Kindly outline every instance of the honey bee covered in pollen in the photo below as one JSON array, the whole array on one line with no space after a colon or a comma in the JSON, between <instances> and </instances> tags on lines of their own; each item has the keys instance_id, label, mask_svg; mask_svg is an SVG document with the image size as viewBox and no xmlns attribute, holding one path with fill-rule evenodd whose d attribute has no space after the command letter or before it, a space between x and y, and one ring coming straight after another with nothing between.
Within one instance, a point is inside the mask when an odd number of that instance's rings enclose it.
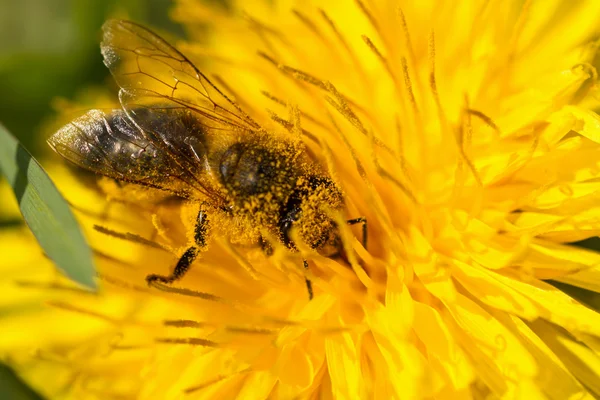
<instances>
[{"instance_id":1,"label":"honey bee covered in pollen","mask_svg":"<svg viewBox=\"0 0 600 400\"><path fill-rule=\"evenodd\" d=\"M332 215L344 208L342 190L306 150L300 138L289 133L271 132L264 129L214 85L183 55L160 37L143 27L129 21L111 20L103 25L104 36L101 47L105 65L109 68L120 89L119 98L122 108L109 111L93 110L69 123L50 138L49 143L55 151L72 163L101 175L120 181L160 190L187 201L197 202L200 206L194 231L194 244L185 251L168 276L153 274L147 276L147 282L169 284L182 277L214 234L228 234L232 229L211 223L212 216L219 214L219 221L225 220L241 229L269 254L271 237L294 253L298 248L297 240L326 257L345 257L339 232ZM366 240L366 219L356 218L347 223L363 225L363 244ZM311 281L306 279L309 298L313 296Z\"/></svg>"}]
</instances>

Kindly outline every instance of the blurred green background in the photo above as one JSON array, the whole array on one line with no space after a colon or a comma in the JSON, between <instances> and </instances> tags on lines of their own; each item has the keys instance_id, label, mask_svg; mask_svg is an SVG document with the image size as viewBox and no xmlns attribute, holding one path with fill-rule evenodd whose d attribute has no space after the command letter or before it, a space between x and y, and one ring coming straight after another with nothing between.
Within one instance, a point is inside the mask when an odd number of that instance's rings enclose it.
<instances>
[{"instance_id":1,"label":"blurred green background","mask_svg":"<svg viewBox=\"0 0 600 400\"><path fill-rule=\"evenodd\" d=\"M58 96L72 99L76 92L93 85L100 85L107 81L108 73L102 62L99 46L102 23L109 17L127 18L181 35L184 31L169 19L169 11L173 0L0 0L0 120L36 157L46 152L45 143L39 136L43 121L52 116L51 101Z\"/></svg>"}]
</instances>

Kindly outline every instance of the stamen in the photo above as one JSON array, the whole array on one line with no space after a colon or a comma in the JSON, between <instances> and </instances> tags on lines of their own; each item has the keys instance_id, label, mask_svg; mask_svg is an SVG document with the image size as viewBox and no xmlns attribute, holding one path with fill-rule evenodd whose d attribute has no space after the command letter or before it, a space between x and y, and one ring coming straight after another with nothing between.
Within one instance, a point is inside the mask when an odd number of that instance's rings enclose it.
<instances>
[{"instance_id":1,"label":"stamen","mask_svg":"<svg viewBox=\"0 0 600 400\"><path fill-rule=\"evenodd\" d=\"M217 343L209 340L198 338L188 337L190 338L155 338L155 342L159 343L170 344L181 344L195 346L211 347L215 348L221 346Z\"/></svg>"},{"instance_id":2,"label":"stamen","mask_svg":"<svg viewBox=\"0 0 600 400\"><path fill-rule=\"evenodd\" d=\"M407 62L405 57L401 57L401 61L405 85L409 100L412 106L414 112L416 116L420 113L419 112L416 100L414 93L412 89L412 84L408 68ZM416 118L418 122L421 118Z\"/></svg>"},{"instance_id":3,"label":"stamen","mask_svg":"<svg viewBox=\"0 0 600 400\"><path fill-rule=\"evenodd\" d=\"M370 38L365 35L361 35L362 39L379 60L394 83L396 89L399 95L402 91L401 92L401 88L396 76L392 70L387 60L381 53L371 40Z\"/></svg>"},{"instance_id":4,"label":"stamen","mask_svg":"<svg viewBox=\"0 0 600 400\"><path fill-rule=\"evenodd\" d=\"M321 40L322 40L327 47L328 43L324 36L323 36L321 32L314 22L308 17L298 10L299 9L293 8L292 12L307 28Z\"/></svg>"},{"instance_id":5,"label":"stamen","mask_svg":"<svg viewBox=\"0 0 600 400\"><path fill-rule=\"evenodd\" d=\"M326 90L326 82L323 81L307 73L289 66L283 65L279 65L279 68L286 73L287 73L295 78L306 82L312 85L320 88Z\"/></svg>"},{"instance_id":6,"label":"stamen","mask_svg":"<svg viewBox=\"0 0 600 400\"><path fill-rule=\"evenodd\" d=\"M292 126L292 132L296 137L301 138L303 130L301 126L301 122L300 113L297 105L289 103L288 106L289 118L291 122Z\"/></svg>"},{"instance_id":7,"label":"stamen","mask_svg":"<svg viewBox=\"0 0 600 400\"><path fill-rule=\"evenodd\" d=\"M268 61L275 66L278 67L279 64L275 61L274 57L269 55L263 51L259 50L256 53L259 57L263 58Z\"/></svg>"},{"instance_id":8,"label":"stamen","mask_svg":"<svg viewBox=\"0 0 600 400\"><path fill-rule=\"evenodd\" d=\"M114 277L108 275L104 273L97 273L98 278L108 283L121 288L139 292L147 293L149 291L147 287L143 286L134 285L127 282Z\"/></svg>"},{"instance_id":9,"label":"stamen","mask_svg":"<svg viewBox=\"0 0 600 400\"><path fill-rule=\"evenodd\" d=\"M368 199L371 201L371 209L375 214L389 241L391 248L396 250L398 254L402 246L396 239L395 228L390 214L383 211L387 211L385 204L382 200L377 191L369 190L370 195ZM403 193L416 205L420 204L413 192L381 167L378 160L373 156L378 173L385 179L387 179L398 186Z\"/></svg>"},{"instance_id":10,"label":"stamen","mask_svg":"<svg viewBox=\"0 0 600 400\"><path fill-rule=\"evenodd\" d=\"M233 326L225 326L225 330L232 333L236 333L256 335L273 335L278 333L279 331L265 328L252 328Z\"/></svg>"},{"instance_id":11,"label":"stamen","mask_svg":"<svg viewBox=\"0 0 600 400\"><path fill-rule=\"evenodd\" d=\"M362 63L361 63L351 47L339 31L331 18L327 14L323 9L319 9L321 15L328 25L333 32L337 39L341 44L344 48L350 58L355 69L362 79L363 82L368 82Z\"/></svg>"},{"instance_id":12,"label":"stamen","mask_svg":"<svg viewBox=\"0 0 600 400\"><path fill-rule=\"evenodd\" d=\"M111 205L110 201L106 203L106 205L101 212L97 212L91 211L71 202L72 201L66 201L72 209L83 215L102 221L106 221L109 217L109 209ZM121 222L117 219L110 219L116 222Z\"/></svg>"},{"instance_id":13,"label":"stamen","mask_svg":"<svg viewBox=\"0 0 600 400\"><path fill-rule=\"evenodd\" d=\"M64 310L81 314L96 318L109 323L114 324L119 324L123 322L114 318L100 313L96 311L89 310L70 304L60 301L55 300L51 300L46 302L47 305L58 308Z\"/></svg>"},{"instance_id":14,"label":"stamen","mask_svg":"<svg viewBox=\"0 0 600 400\"><path fill-rule=\"evenodd\" d=\"M378 24L376 20L371 13L366 7L362 0L355 0L355 1L358 6L360 10L366 17L373 28L379 33L380 33L380 29Z\"/></svg>"},{"instance_id":15,"label":"stamen","mask_svg":"<svg viewBox=\"0 0 600 400\"><path fill-rule=\"evenodd\" d=\"M170 249L169 249L158 243L144 238L136 234L131 233L127 232L124 233L115 231L105 227L98 225L94 225L93 228L97 231L108 236L114 237L123 240L135 243L154 248L166 251L171 253Z\"/></svg>"},{"instance_id":16,"label":"stamen","mask_svg":"<svg viewBox=\"0 0 600 400\"><path fill-rule=\"evenodd\" d=\"M307 120L323 128L326 128L326 125L313 116L305 112L306 111L299 110L302 118ZM266 91L261 91L261 94L270 100L280 105L287 107L288 103L281 99L280 99Z\"/></svg>"},{"instance_id":17,"label":"stamen","mask_svg":"<svg viewBox=\"0 0 600 400\"><path fill-rule=\"evenodd\" d=\"M446 129L448 126L447 119L444 112L439 95L437 87L436 76L436 61L435 34L433 30L430 34L429 39L428 53L430 65L430 73L429 80L431 92L437 107L438 115L442 128Z\"/></svg>"},{"instance_id":18,"label":"stamen","mask_svg":"<svg viewBox=\"0 0 600 400\"><path fill-rule=\"evenodd\" d=\"M301 84L301 80L302 81L321 87L323 86L322 82L314 77L310 76L309 74L303 73L292 68L279 63L275 61L272 57L268 55L263 52L258 52L258 55L266 60L276 67L280 71L284 73L288 77L292 78L299 89L304 91L310 95L314 97L314 95L306 86ZM316 102L319 99L315 97Z\"/></svg>"},{"instance_id":19,"label":"stamen","mask_svg":"<svg viewBox=\"0 0 600 400\"><path fill-rule=\"evenodd\" d=\"M349 332L356 328L361 329L359 324L358 326L346 325L346 324L338 326L322 326L321 321L317 320L296 320L286 319L275 317L264 316L262 319L267 323L286 328L287 327L303 327L317 332L326 334L333 333Z\"/></svg>"},{"instance_id":20,"label":"stamen","mask_svg":"<svg viewBox=\"0 0 600 400\"><path fill-rule=\"evenodd\" d=\"M453 128L451 127L443 108L437 87L436 68L436 55L435 36L435 32L432 30L429 37L428 50L428 56L430 65L429 78L429 85L433 99L436 105L437 114L441 129L442 132L447 133L452 132ZM424 148L428 147L424 144L421 148L421 157L427 157L428 155ZM444 136L451 136L447 134Z\"/></svg>"},{"instance_id":21,"label":"stamen","mask_svg":"<svg viewBox=\"0 0 600 400\"><path fill-rule=\"evenodd\" d=\"M319 139L319 143L322 149L323 154L328 170L329 175L331 176L334 181L339 181L337 171L335 167L334 157L330 147L321 136ZM350 147L351 153L354 149ZM356 162L361 163L357 159ZM355 153L353 156L356 157Z\"/></svg>"},{"instance_id":22,"label":"stamen","mask_svg":"<svg viewBox=\"0 0 600 400\"><path fill-rule=\"evenodd\" d=\"M262 52L259 52L258 54L277 67L281 71L297 80L308 83L332 94L341 105L337 105L330 97L325 99L337 109L343 110L353 117L351 117L350 121L362 128L361 132L366 136L366 131L355 114L350 110L349 104L365 114L369 114L365 110L347 96L343 95L329 82L321 80L305 72L289 66L277 63L273 58ZM386 146L378 140L378 144L384 147Z\"/></svg>"},{"instance_id":23,"label":"stamen","mask_svg":"<svg viewBox=\"0 0 600 400\"><path fill-rule=\"evenodd\" d=\"M248 14L247 12L243 12L242 15L250 24L251 29L255 31L258 36L263 44L268 50L271 54L275 54L278 59L280 55L275 47L267 37L266 33L279 40L288 47L290 47L290 44L285 37L284 33L266 25Z\"/></svg>"},{"instance_id":24,"label":"stamen","mask_svg":"<svg viewBox=\"0 0 600 400\"><path fill-rule=\"evenodd\" d=\"M148 346L138 345L112 345L110 350L117 351L128 351L146 349L148 348Z\"/></svg>"},{"instance_id":25,"label":"stamen","mask_svg":"<svg viewBox=\"0 0 600 400\"><path fill-rule=\"evenodd\" d=\"M377 57L384 65L387 71L388 70L389 72L389 65L387 64L387 60L383 56L379 50L374 44L371 39L367 36L363 34L361 37L365 43L369 48Z\"/></svg>"},{"instance_id":26,"label":"stamen","mask_svg":"<svg viewBox=\"0 0 600 400\"><path fill-rule=\"evenodd\" d=\"M42 282L38 282L26 280L14 280L14 284L23 288L30 288L48 290L52 290L72 292L83 295L95 295L93 292L66 284L54 283Z\"/></svg>"},{"instance_id":27,"label":"stamen","mask_svg":"<svg viewBox=\"0 0 600 400\"><path fill-rule=\"evenodd\" d=\"M335 121L332 115L328 111L327 114L331 123L334 127L340 138L341 138L348 149L355 164L357 171L363 180L366 181L367 179L366 173L364 168L360 160L359 160L355 150L344 133L341 130Z\"/></svg>"},{"instance_id":28,"label":"stamen","mask_svg":"<svg viewBox=\"0 0 600 400\"><path fill-rule=\"evenodd\" d=\"M409 30L406 18L404 13L401 7L397 7L397 13L400 18L400 21L405 39L405 45L407 49L411 64L412 64L413 70L417 71L418 69L416 66L416 57L415 52L413 47Z\"/></svg>"},{"instance_id":29,"label":"stamen","mask_svg":"<svg viewBox=\"0 0 600 400\"><path fill-rule=\"evenodd\" d=\"M244 100L243 96L240 96L238 92L230 85L218 74L212 74L212 77L218 86L228 92L228 97L246 111L255 109L252 103L248 103L248 102Z\"/></svg>"},{"instance_id":30,"label":"stamen","mask_svg":"<svg viewBox=\"0 0 600 400\"><path fill-rule=\"evenodd\" d=\"M389 180L403 192L413 203L418 204L419 203L416 197L410 189L396 178L384 169L379 162L374 150L375 149L374 142L374 136L371 132L370 138L372 143L372 148L371 157L376 167L378 174L384 178Z\"/></svg>"},{"instance_id":31,"label":"stamen","mask_svg":"<svg viewBox=\"0 0 600 400\"><path fill-rule=\"evenodd\" d=\"M404 143L402 130L398 115L396 113L395 123L397 136L397 140L398 152L397 152L401 169L405 177L410 181L412 180L408 169L407 162L406 158L404 154Z\"/></svg>"},{"instance_id":32,"label":"stamen","mask_svg":"<svg viewBox=\"0 0 600 400\"><path fill-rule=\"evenodd\" d=\"M184 288L179 288L171 286L165 285L156 281L152 281L149 285L155 288L167 293L171 293L185 296L190 297L199 298L203 300L232 305L237 304L231 300L227 300L221 297L208 293L193 290Z\"/></svg>"},{"instance_id":33,"label":"stamen","mask_svg":"<svg viewBox=\"0 0 600 400\"><path fill-rule=\"evenodd\" d=\"M287 103L284 101L276 97L268 92L264 90L262 90L261 93L262 95L276 103L283 106L287 106Z\"/></svg>"},{"instance_id":34,"label":"stamen","mask_svg":"<svg viewBox=\"0 0 600 400\"><path fill-rule=\"evenodd\" d=\"M352 100L346 95L342 95L330 82L321 80L310 74L301 70L282 64L276 64L280 70L297 80L306 82L323 90L325 90L333 94L339 101L344 103L347 107L348 103L366 114L365 110ZM274 63L274 60L268 60Z\"/></svg>"},{"instance_id":35,"label":"stamen","mask_svg":"<svg viewBox=\"0 0 600 400\"><path fill-rule=\"evenodd\" d=\"M168 326L180 328L197 328L209 326L209 327L213 327L216 325L192 320L166 320L162 322L166 326Z\"/></svg>"},{"instance_id":36,"label":"stamen","mask_svg":"<svg viewBox=\"0 0 600 400\"><path fill-rule=\"evenodd\" d=\"M477 117L496 132L499 137L501 133L501 132L499 128L493 120L488 116L484 113L474 109L468 108L465 110L467 114Z\"/></svg>"},{"instance_id":37,"label":"stamen","mask_svg":"<svg viewBox=\"0 0 600 400\"><path fill-rule=\"evenodd\" d=\"M267 112L272 120L277 123L281 125L290 132L293 132L293 124L286 120L282 118L272 111L267 109ZM306 130L302 128L302 135L307 137L312 141L318 144L319 140L317 136ZM315 154L309 149L307 149L311 154L312 157Z\"/></svg>"},{"instance_id":38,"label":"stamen","mask_svg":"<svg viewBox=\"0 0 600 400\"><path fill-rule=\"evenodd\" d=\"M107 254L105 253L101 250L94 248L92 248L93 253L95 257L109 261L109 262L126 268L135 269L137 266L132 263L121 260L112 255Z\"/></svg>"},{"instance_id":39,"label":"stamen","mask_svg":"<svg viewBox=\"0 0 600 400\"><path fill-rule=\"evenodd\" d=\"M280 329L256 328L252 328L240 326L226 325L219 325L221 324L203 322L192 320L166 320L162 322L165 326L179 328L224 328L224 330L229 332L236 333L256 335L272 335L277 333Z\"/></svg>"},{"instance_id":40,"label":"stamen","mask_svg":"<svg viewBox=\"0 0 600 400\"><path fill-rule=\"evenodd\" d=\"M349 106L346 98L339 93L335 87L335 86L328 82L325 82L325 87L323 88L333 95L337 103L330 97L326 97L326 100L341 114L364 135L367 136L368 134L366 129L356 114L352 110Z\"/></svg>"}]
</instances>

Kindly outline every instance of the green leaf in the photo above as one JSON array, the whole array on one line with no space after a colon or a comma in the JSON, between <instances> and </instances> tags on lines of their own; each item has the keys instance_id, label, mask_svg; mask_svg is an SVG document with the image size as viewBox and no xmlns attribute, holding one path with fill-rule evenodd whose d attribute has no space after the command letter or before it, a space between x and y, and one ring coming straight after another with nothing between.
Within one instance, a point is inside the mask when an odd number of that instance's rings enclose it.
<instances>
[{"instance_id":1,"label":"green leaf","mask_svg":"<svg viewBox=\"0 0 600 400\"><path fill-rule=\"evenodd\" d=\"M92 253L67 202L62 196L41 166L13 136L0 123L0 169L12 187L20 208L23 217L41 246L48 256L68 277L90 289L96 289L96 284L94 280L95 272Z\"/></svg>"},{"instance_id":2,"label":"green leaf","mask_svg":"<svg viewBox=\"0 0 600 400\"><path fill-rule=\"evenodd\" d=\"M43 398L18 377L13 370L4 364L0 364L0 399L23 400L43 400Z\"/></svg>"}]
</instances>

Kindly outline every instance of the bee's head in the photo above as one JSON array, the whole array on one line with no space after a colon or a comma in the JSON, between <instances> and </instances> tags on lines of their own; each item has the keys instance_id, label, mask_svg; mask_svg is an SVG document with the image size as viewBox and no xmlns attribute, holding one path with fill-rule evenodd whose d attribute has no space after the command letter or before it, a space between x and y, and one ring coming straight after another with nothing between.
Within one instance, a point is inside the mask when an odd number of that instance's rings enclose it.
<instances>
[{"instance_id":1,"label":"bee's head","mask_svg":"<svg viewBox=\"0 0 600 400\"><path fill-rule=\"evenodd\" d=\"M343 206L343 195L341 190L329 177L310 175L300 180L292 195L280 212L279 228L281 241L289 248L296 248L291 235L292 229L296 230L296 234L305 244L326 256L336 251L339 246L339 235L337 227L331 216L331 212L338 210Z\"/></svg>"}]
</instances>

